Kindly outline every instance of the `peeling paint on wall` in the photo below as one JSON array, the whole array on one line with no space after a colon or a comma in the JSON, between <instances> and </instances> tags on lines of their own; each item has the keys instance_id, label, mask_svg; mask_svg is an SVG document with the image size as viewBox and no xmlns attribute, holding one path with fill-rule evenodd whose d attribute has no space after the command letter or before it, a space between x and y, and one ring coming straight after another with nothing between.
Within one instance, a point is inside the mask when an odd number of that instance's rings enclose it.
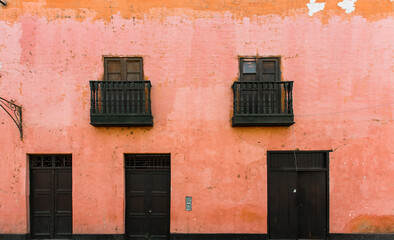
<instances>
[{"instance_id":1,"label":"peeling paint on wall","mask_svg":"<svg viewBox=\"0 0 394 240\"><path fill-rule=\"evenodd\" d=\"M311 2L306 4L309 10L309 11L308 15L311 16L315 13L320 11L324 9L326 3L316 3L316 0L311 0L309 1Z\"/></svg>"},{"instance_id":2,"label":"peeling paint on wall","mask_svg":"<svg viewBox=\"0 0 394 240\"><path fill-rule=\"evenodd\" d=\"M350 13L354 11L355 9L355 2L357 2L357 0L343 0L343 1L338 3L338 6L345 10L346 13Z\"/></svg>"},{"instance_id":3,"label":"peeling paint on wall","mask_svg":"<svg viewBox=\"0 0 394 240\"><path fill-rule=\"evenodd\" d=\"M205 1L193 0L186 1L172 0L161 1L153 0L138 1L122 0L108 0L104 1L82 0L75 1L45 0L20 0L16 1L11 1L6 8L0 6L0 20L4 20L10 22L18 22L21 16L25 15L40 16L45 17L49 20L64 19L75 19L79 21L100 19L110 23L115 15L127 19L164 19L169 16L177 16L180 12L182 16L194 17L211 17L219 15L226 16L231 16L239 20L244 17L269 15L292 16L301 12L305 13L309 10L311 15L321 8L325 9L324 16L330 16L341 15L343 11L337 4L340 0L334 0L330 1L324 0L295 0L289 1L267 0L236 0L209 0ZM378 20L386 17L392 15L392 1L388 0L362 0L357 2L357 15L362 16L371 20ZM311 4L309 9L304 7L306 3Z\"/></svg>"}]
</instances>

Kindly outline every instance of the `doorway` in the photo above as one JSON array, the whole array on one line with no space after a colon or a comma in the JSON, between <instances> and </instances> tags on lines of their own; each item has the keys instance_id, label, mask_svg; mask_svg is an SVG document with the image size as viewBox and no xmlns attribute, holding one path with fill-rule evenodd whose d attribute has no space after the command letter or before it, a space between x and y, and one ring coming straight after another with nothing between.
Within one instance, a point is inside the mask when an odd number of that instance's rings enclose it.
<instances>
[{"instance_id":1,"label":"doorway","mask_svg":"<svg viewBox=\"0 0 394 240\"><path fill-rule=\"evenodd\" d=\"M329 231L328 217L329 209L328 183L329 157L328 151L283 151L281 152L268 152L267 162L268 176L268 231L269 239L326 239Z\"/></svg>"},{"instance_id":2,"label":"doorway","mask_svg":"<svg viewBox=\"0 0 394 240\"><path fill-rule=\"evenodd\" d=\"M32 239L71 239L72 229L72 156L63 154L61 155L29 155L30 179L30 230Z\"/></svg>"},{"instance_id":3,"label":"doorway","mask_svg":"<svg viewBox=\"0 0 394 240\"><path fill-rule=\"evenodd\" d=\"M125 160L126 202L126 215L125 219L126 235L126 239L135 240L152 240L169 239L170 223L170 154L125 154Z\"/></svg>"}]
</instances>

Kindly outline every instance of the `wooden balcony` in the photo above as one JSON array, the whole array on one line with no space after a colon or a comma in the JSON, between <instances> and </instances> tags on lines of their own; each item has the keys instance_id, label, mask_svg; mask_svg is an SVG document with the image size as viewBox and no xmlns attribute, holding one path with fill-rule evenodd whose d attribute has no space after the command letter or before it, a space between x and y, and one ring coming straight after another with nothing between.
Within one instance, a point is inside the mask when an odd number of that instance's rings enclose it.
<instances>
[{"instance_id":1,"label":"wooden balcony","mask_svg":"<svg viewBox=\"0 0 394 240\"><path fill-rule=\"evenodd\" d=\"M232 85L234 96L232 126L289 126L294 124L293 104L292 93L293 81L261 82L253 82L237 81Z\"/></svg>"},{"instance_id":2,"label":"wooden balcony","mask_svg":"<svg viewBox=\"0 0 394 240\"><path fill-rule=\"evenodd\" d=\"M130 127L137 126L153 126L153 119L151 109L151 100L150 95L151 85L150 81L90 81L91 97L90 120L91 118L90 124L94 126L126 126Z\"/></svg>"}]
</instances>

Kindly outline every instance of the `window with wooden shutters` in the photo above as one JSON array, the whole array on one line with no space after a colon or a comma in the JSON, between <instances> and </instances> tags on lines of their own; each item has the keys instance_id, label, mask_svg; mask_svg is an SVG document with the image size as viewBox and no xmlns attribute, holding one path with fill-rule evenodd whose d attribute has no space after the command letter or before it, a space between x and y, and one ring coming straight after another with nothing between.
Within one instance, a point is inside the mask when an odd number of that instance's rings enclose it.
<instances>
[{"instance_id":1,"label":"window with wooden shutters","mask_svg":"<svg viewBox=\"0 0 394 240\"><path fill-rule=\"evenodd\" d=\"M281 81L280 70L280 57L252 57L250 58L240 58L240 77L239 81L235 81L233 85L234 101L234 114L232 124L234 126L288 126L294 123L292 104L292 86L293 82L289 81Z\"/></svg>"},{"instance_id":2,"label":"window with wooden shutters","mask_svg":"<svg viewBox=\"0 0 394 240\"><path fill-rule=\"evenodd\" d=\"M143 81L143 69L142 58L138 57L105 57L104 60L105 69L104 74L104 80L111 81Z\"/></svg>"},{"instance_id":3,"label":"window with wooden shutters","mask_svg":"<svg viewBox=\"0 0 394 240\"><path fill-rule=\"evenodd\" d=\"M145 81L143 74L143 62L141 57L104 57L104 76L103 81L90 81L91 95L91 124L95 126L153 126L153 119L151 109L151 100L150 95L151 85L150 81Z\"/></svg>"},{"instance_id":4,"label":"window with wooden shutters","mask_svg":"<svg viewBox=\"0 0 394 240\"><path fill-rule=\"evenodd\" d=\"M241 81L262 81L269 82L280 81L280 58L240 58L240 71Z\"/></svg>"}]
</instances>

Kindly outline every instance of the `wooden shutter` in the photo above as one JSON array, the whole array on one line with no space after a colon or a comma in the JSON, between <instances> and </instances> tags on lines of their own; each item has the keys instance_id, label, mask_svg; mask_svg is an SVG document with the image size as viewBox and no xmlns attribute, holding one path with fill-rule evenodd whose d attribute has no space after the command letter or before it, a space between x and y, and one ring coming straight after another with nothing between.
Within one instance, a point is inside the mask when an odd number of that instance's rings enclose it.
<instances>
[{"instance_id":1,"label":"wooden shutter","mask_svg":"<svg viewBox=\"0 0 394 240\"><path fill-rule=\"evenodd\" d=\"M276 81L280 81L280 75L279 58L260 58L262 59L258 59L259 77L260 81L272 82Z\"/></svg>"},{"instance_id":2,"label":"wooden shutter","mask_svg":"<svg viewBox=\"0 0 394 240\"><path fill-rule=\"evenodd\" d=\"M111 81L143 81L143 71L142 58L130 58L126 57L124 58L116 57L109 57L104 59L104 80Z\"/></svg>"},{"instance_id":3,"label":"wooden shutter","mask_svg":"<svg viewBox=\"0 0 394 240\"><path fill-rule=\"evenodd\" d=\"M112 81L121 81L122 79L122 74L121 59L111 58L109 59L105 59L105 80Z\"/></svg>"}]
</instances>

